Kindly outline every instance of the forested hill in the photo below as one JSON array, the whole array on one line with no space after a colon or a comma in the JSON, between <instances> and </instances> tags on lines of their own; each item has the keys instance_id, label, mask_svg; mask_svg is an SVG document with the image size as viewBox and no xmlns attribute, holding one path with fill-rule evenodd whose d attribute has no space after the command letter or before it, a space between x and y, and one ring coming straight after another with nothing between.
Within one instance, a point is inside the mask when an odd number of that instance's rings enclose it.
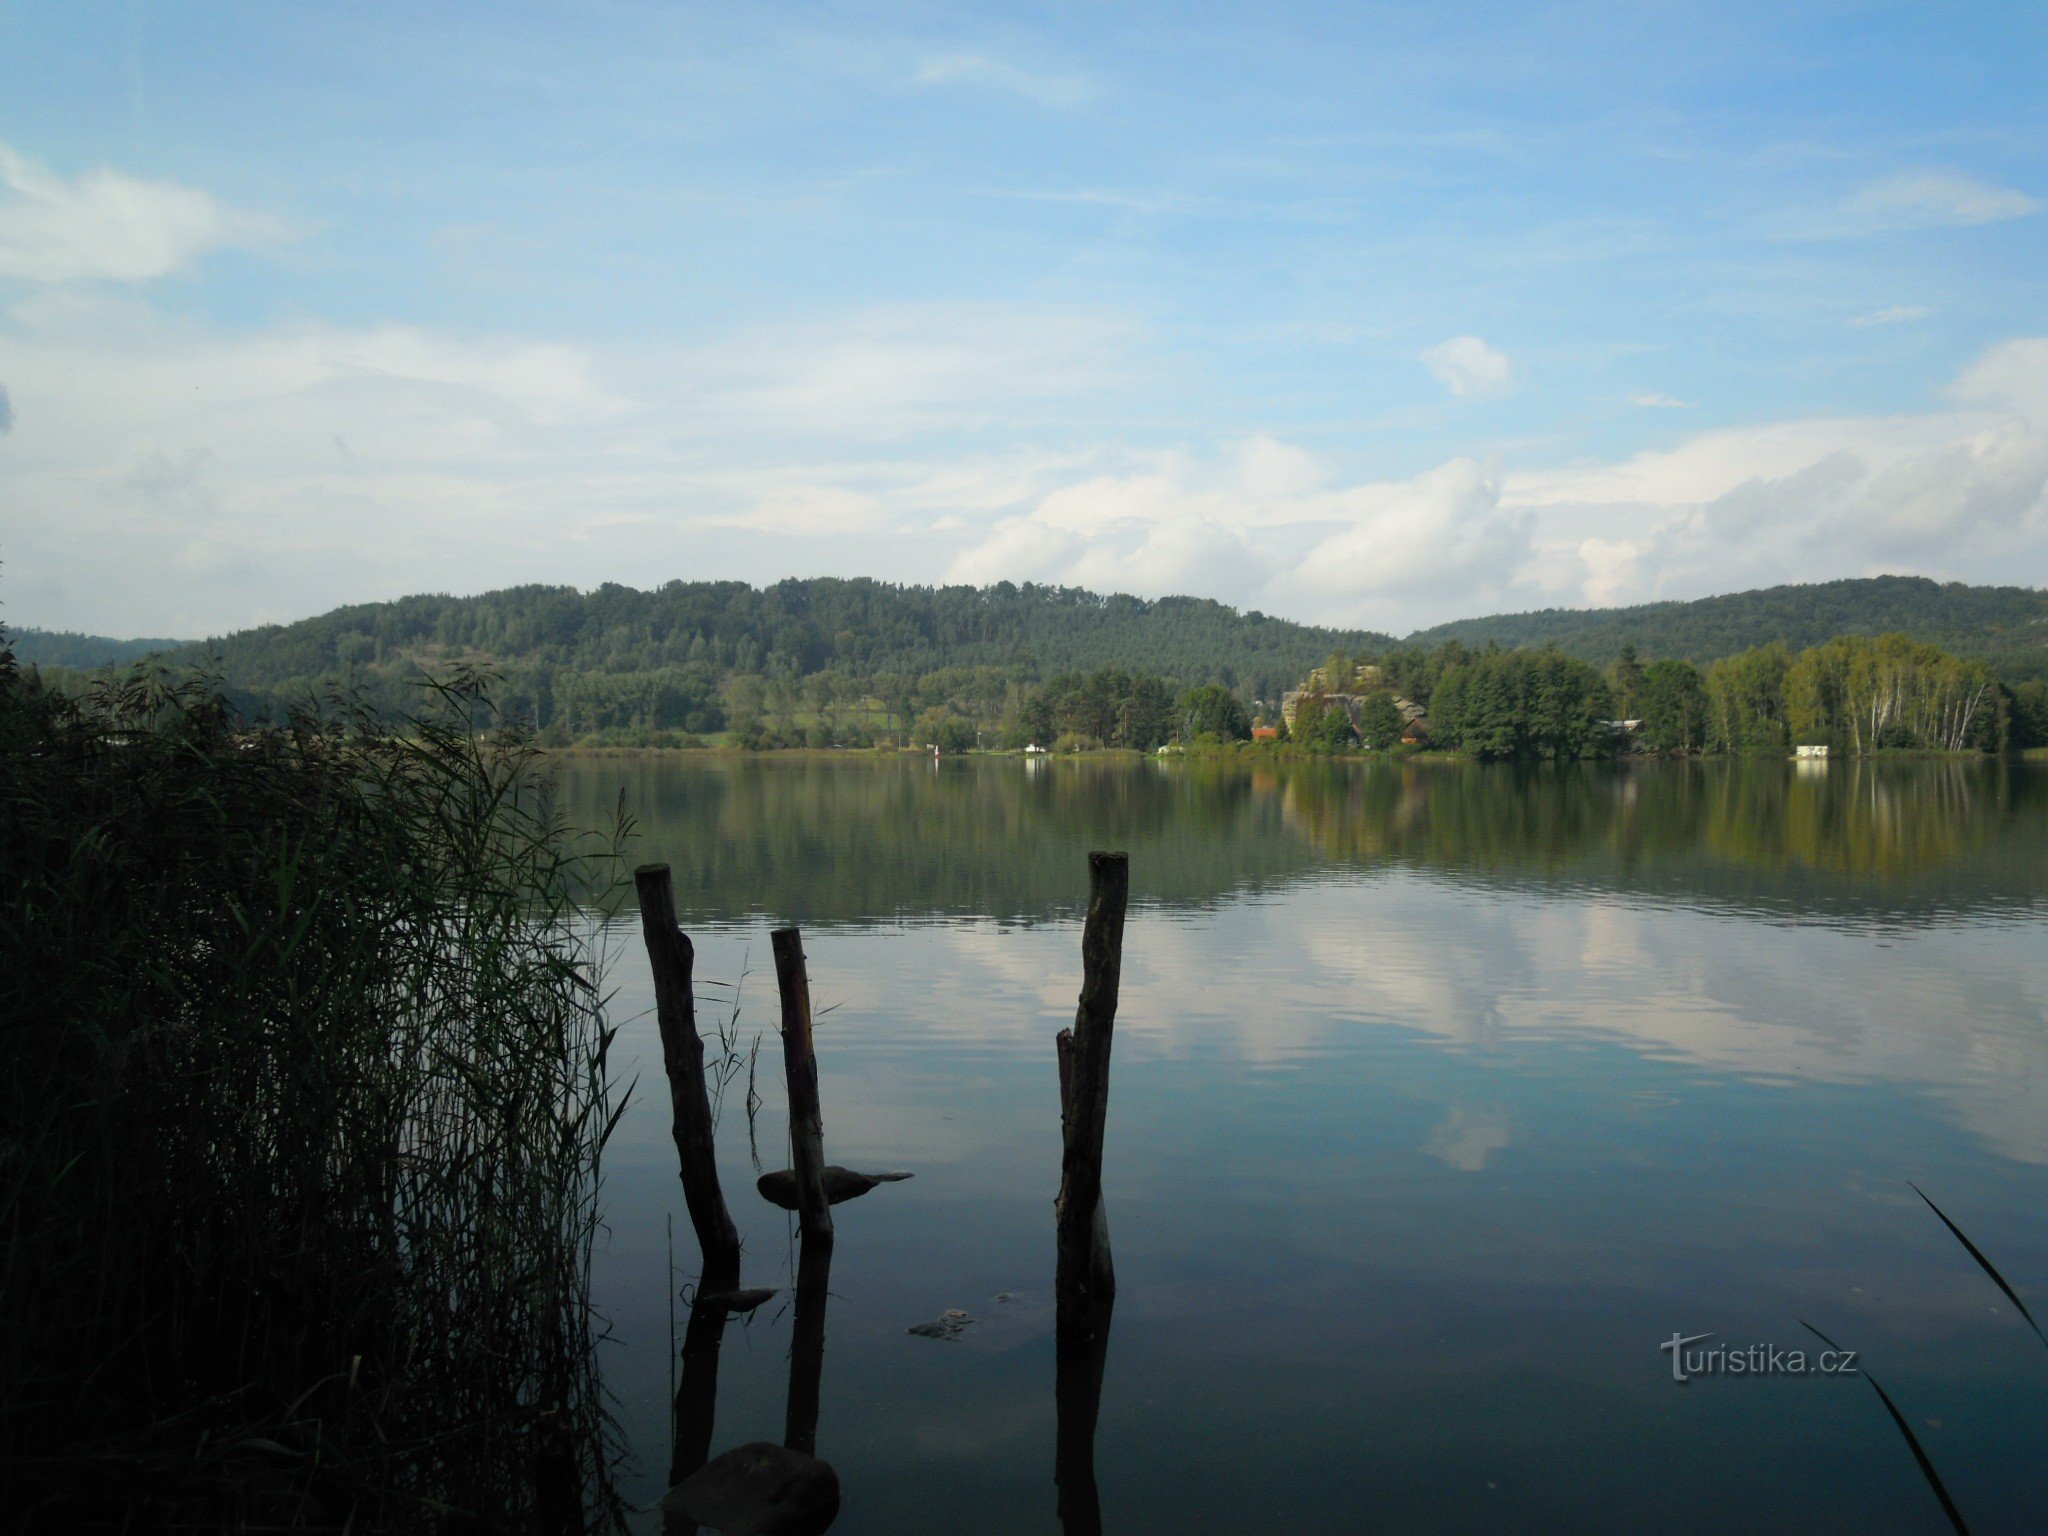
<instances>
[{"instance_id":1,"label":"forested hill","mask_svg":"<svg viewBox=\"0 0 2048 1536\"><path fill-rule=\"evenodd\" d=\"M2048 675L2048 591L2022 587L1973 586L1905 576L1885 576L1808 585L1789 585L1701 599L1592 610L1551 609L1449 622L1407 637L1410 645L1434 646L1453 640L1474 648L1492 641L1503 647L1552 645L1602 667L1612 662L1625 644L1633 644L1643 660L1668 657L1704 663L1776 640L1798 650L1844 634L1869 635L1902 632L1956 654L1987 659L2010 679Z\"/></svg>"},{"instance_id":2,"label":"forested hill","mask_svg":"<svg viewBox=\"0 0 2048 1536\"><path fill-rule=\"evenodd\" d=\"M186 642L170 639L121 639L63 631L30 629L8 632L17 662L42 667L89 669L135 661L156 652L177 648Z\"/></svg>"},{"instance_id":3,"label":"forested hill","mask_svg":"<svg viewBox=\"0 0 2048 1536\"><path fill-rule=\"evenodd\" d=\"M836 721L841 713L880 710L899 723L930 707L989 723L1015 707L1022 689L1065 673L1109 668L1196 685L1217 681L1249 700L1274 698L1335 652L1355 658L1385 653L1394 643L1385 635L1308 626L1191 597L1148 600L1071 588L1001 583L989 588L899 586L867 579L812 579L755 588L736 582L671 582L655 590L528 586L468 597L432 595L348 607L289 625L258 628L163 651L169 660L216 668L241 703L272 709L347 679L374 705L407 708L419 673L475 663L503 679L493 693L503 709L580 736L621 729L711 732L752 717ZM1669 657L1705 663L1779 639L1798 650L1844 635L1904 632L1952 653L1987 659L2009 683L2048 677L2048 591L1879 577L1606 610L1548 610L1450 623L1409 636L1404 647L1553 645L1604 668L1630 643L1644 662ZM169 643L26 631L12 637L18 659L61 672L129 661Z\"/></svg>"},{"instance_id":4,"label":"forested hill","mask_svg":"<svg viewBox=\"0 0 2048 1536\"><path fill-rule=\"evenodd\" d=\"M246 630L173 653L180 661L216 656L230 685L258 695L283 696L350 671L368 679L463 661L485 662L508 676L681 673L707 681L737 674L787 678L834 672L851 679L918 678L943 669L994 669L1019 682L1109 666L1197 683L1216 681L1255 696L1277 693L1335 650L1372 651L1391 643L1380 634L1308 626L1191 597L1149 601L1070 588L1000 583L990 588L898 586L868 579L788 580L760 590L735 582L672 582L649 592L609 583L587 593L564 587L525 586L471 597L423 596L344 608L297 623Z\"/></svg>"}]
</instances>

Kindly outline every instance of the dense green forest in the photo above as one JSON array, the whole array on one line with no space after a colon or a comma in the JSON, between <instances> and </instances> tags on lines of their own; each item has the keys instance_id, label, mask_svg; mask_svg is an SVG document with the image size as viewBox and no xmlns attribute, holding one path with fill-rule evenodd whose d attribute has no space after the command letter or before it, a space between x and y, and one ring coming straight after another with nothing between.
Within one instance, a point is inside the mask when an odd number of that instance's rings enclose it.
<instances>
[{"instance_id":1,"label":"dense green forest","mask_svg":"<svg viewBox=\"0 0 2048 1536\"><path fill-rule=\"evenodd\" d=\"M1217 682L1249 699L1276 693L1333 648L1366 649L1389 643L1381 634L1312 627L1195 598L1140 599L1067 588L1002 583L986 588L897 586L868 579L789 580L761 590L737 583L670 583L650 592L609 584L588 593L536 585L470 597L424 596L345 608L298 623L252 629L166 653L171 662L216 666L231 696L245 708L273 710L345 678L379 708L403 708L419 668L484 667L498 675L497 706L573 738L661 731L705 733L762 722L783 736L859 721L900 732L919 714L934 708L993 727L1018 685L1105 666L1196 683ZM16 641L23 662L67 666L31 632Z\"/></svg>"},{"instance_id":2,"label":"dense green forest","mask_svg":"<svg viewBox=\"0 0 2048 1536\"><path fill-rule=\"evenodd\" d=\"M1882 576L1808 585L1788 585L1697 600L1591 610L1552 609L1471 619L1436 626L1408 637L1408 644L1431 648L1453 640L1475 649L1491 642L1504 648L1551 645L1605 668L1631 643L1645 658L1675 658L1702 664L1776 641L1798 651L1841 636L1907 635L1956 655L1988 660L2006 680L2048 679L2048 591L2023 587L1974 586L1905 576Z\"/></svg>"},{"instance_id":3,"label":"dense green forest","mask_svg":"<svg viewBox=\"0 0 2048 1536\"><path fill-rule=\"evenodd\" d=\"M2034 741L2031 698L2013 690L2048 679L2048 592L1881 577L1608 610L1550 610L1442 625L1396 644L1383 634L1312 627L1195 598L1140 599L1053 586L907 587L863 579L790 580L760 590L740 583L672 582L652 591L528 586L472 597L422 596L345 608L294 624L253 629L164 652L169 662L216 670L237 706L275 716L299 700L344 684L378 710L401 712L417 699L419 676L470 667L496 675L491 697L501 715L530 721L548 742L677 743L722 733L749 745L824 745L912 739L951 745L1062 739L1139 747L1200 734L1242 737L1245 720L1215 718L1199 730L1168 723L1189 689L1221 687L1250 715L1271 714L1280 694L1333 654L1377 659L1395 692L1425 705L1445 672L1496 645L1509 651L1549 648L1604 670L1626 658L1650 676L1645 705L1672 750L1690 750L1746 732L1722 698L1719 736L1709 732L1707 676L1713 664L1776 644L1791 657L1834 641L1894 634L1992 669L2017 743ZM17 654L61 684L77 684L79 668L118 664L159 643L27 631L16 639ZM1512 755L1551 754L1582 732L1558 719L1532 737L1497 721L1474 728L1474 740L1513 741ZM1513 662L1471 697L1495 700L1524 685ZM1824 734L1853 748L1864 736L1850 716L1828 717ZM1457 694L1436 742L1463 740L1465 699ZM1876 719L1875 736L1897 739L1897 720ZM1638 713L1629 688L1615 708Z\"/></svg>"}]
</instances>

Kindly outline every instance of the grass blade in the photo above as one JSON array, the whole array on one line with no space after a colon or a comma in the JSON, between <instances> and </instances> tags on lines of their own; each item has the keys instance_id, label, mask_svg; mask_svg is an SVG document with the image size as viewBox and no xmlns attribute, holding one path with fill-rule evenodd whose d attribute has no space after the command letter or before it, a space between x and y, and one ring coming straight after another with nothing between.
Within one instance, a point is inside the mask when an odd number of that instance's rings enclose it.
<instances>
[{"instance_id":1,"label":"grass blade","mask_svg":"<svg viewBox=\"0 0 2048 1536\"><path fill-rule=\"evenodd\" d=\"M1872 1373L1861 1372L1877 1394L1907 1443L1924 1477L1959 1536L1969 1536L1969 1528L1908 1422L1895 1403ZM1842 1347L1817 1328L1801 1319L1801 1325L1833 1349L1840 1351Z\"/></svg>"},{"instance_id":2,"label":"grass blade","mask_svg":"<svg viewBox=\"0 0 2048 1536\"><path fill-rule=\"evenodd\" d=\"M1908 1181L1910 1186L1939 1218L1970 1255L2006 1296L2044 1344L2048 1344L2048 1337L2012 1287L1982 1251L1974 1243L1919 1186Z\"/></svg>"}]
</instances>

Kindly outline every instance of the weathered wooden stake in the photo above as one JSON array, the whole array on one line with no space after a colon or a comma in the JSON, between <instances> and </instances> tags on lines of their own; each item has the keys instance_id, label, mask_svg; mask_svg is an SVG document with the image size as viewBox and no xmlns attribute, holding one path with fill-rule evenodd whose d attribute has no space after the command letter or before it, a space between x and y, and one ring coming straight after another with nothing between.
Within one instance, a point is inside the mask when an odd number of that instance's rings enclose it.
<instances>
[{"instance_id":1,"label":"weathered wooden stake","mask_svg":"<svg viewBox=\"0 0 2048 1536\"><path fill-rule=\"evenodd\" d=\"M771 939L781 1005L781 1032L788 1091L792 1162L801 1232L805 1239L832 1236L833 1226L823 1182L823 1139L818 1077L813 1041L813 1021L806 966L799 931L793 927L774 930Z\"/></svg>"},{"instance_id":2,"label":"weathered wooden stake","mask_svg":"<svg viewBox=\"0 0 2048 1536\"><path fill-rule=\"evenodd\" d=\"M657 1019L671 1095L673 1130L687 1205L703 1254L701 1287L715 1292L735 1288L740 1274L740 1241L722 1196L716 1164L713 1127L704 1063L704 1044L696 1029L692 984L693 946L676 921L669 865L649 864L635 869L635 882L655 986Z\"/></svg>"},{"instance_id":3,"label":"weathered wooden stake","mask_svg":"<svg viewBox=\"0 0 2048 1536\"><path fill-rule=\"evenodd\" d=\"M1091 895L1083 933L1083 981L1073 1030L1062 1032L1057 1042L1061 1068L1064 1145L1061 1190L1056 1205L1057 1243L1056 1284L1059 1331L1069 1337L1093 1334L1099 1321L1094 1314L1114 1298L1115 1284L1101 1186L1111 1048L1120 977L1121 947L1128 888L1128 858L1124 853L1090 853Z\"/></svg>"},{"instance_id":4,"label":"weathered wooden stake","mask_svg":"<svg viewBox=\"0 0 2048 1536\"><path fill-rule=\"evenodd\" d=\"M1091 1331L1086 1318L1114 1297L1114 1282L1105 1201L1100 1192L1099 1157L1097 1161L1097 1192L1089 1239L1094 1258L1082 1271L1085 1275L1100 1271L1109 1275L1109 1289L1098 1298L1092 1288L1077 1290L1065 1284L1055 1294L1063 1318L1067 1319L1059 1331L1065 1334L1085 1334ZM1068 1144L1074 1122L1073 1090L1075 1046L1073 1029L1061 1029L1055 1040L1060 1082L1063 1148ZM1063 1152L1063 1190L1065 1184Z\"/></svg>"}]
</instances>

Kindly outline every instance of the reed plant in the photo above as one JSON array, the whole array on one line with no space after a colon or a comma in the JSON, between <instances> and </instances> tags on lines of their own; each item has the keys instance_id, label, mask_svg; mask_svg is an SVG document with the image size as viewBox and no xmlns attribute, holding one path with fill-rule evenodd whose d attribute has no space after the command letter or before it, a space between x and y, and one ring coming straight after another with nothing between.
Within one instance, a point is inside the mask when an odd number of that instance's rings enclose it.
<instances>
[{"instance_id":1,"label":"reed plant","mask_svg":"<svg viewBox=\"0 0 2048 1536\"><path fill-rule=\"evenodd\" d=\"M339 698L267 726L239 720L210 681L139 672L74 699L17 669L0 635L0 1464L8 1520L32 1528L573 1531L613 1521L615 1443L596 1373L588 1280L603 1146L624 1103L607 1078L603 942L580 894L610 879L617 837L581 843L565 828L529 742L479 726L491 717L480 678L427 687L417 712L395 725Z\"/></svg>"}]
</instances>

